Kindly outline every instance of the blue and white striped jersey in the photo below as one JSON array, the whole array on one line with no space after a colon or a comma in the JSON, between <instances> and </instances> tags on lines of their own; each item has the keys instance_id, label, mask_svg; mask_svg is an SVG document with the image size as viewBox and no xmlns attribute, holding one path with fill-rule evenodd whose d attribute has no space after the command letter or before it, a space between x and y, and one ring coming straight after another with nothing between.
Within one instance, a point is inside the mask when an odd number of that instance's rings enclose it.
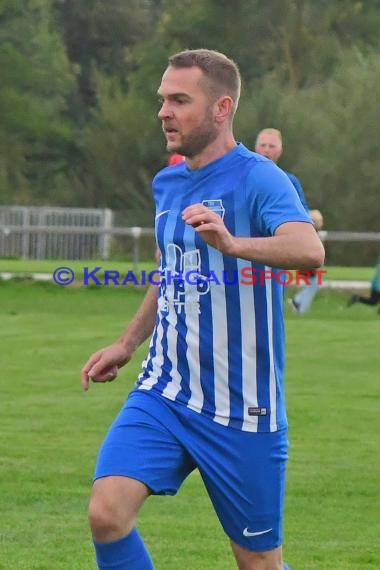
<instances>
[{"instance_id":1,"label":"blue and white striped jersey","mask_svg":"<svg viewBox=\"0 0 380 570\"><path fill-rule=\"evenodd\" d=\"M183 222L181 213L189 204L202 203L220 214L232 235L247 237L264 237L273 235L277 227L293 220L311 223L290 180L274 163L240 145L215 161L197 170L190 170L185 163L163 169L154 177L153 188L156 205L156 236L162 259L156 325L137 385L139 389L152 391L209 417L220 424L248 431L275 431L287 425L284 394L284 351L283 286L277 276L279 270L273 270L273 279L268 279L270 268L260 264L224 255L204 242L194 229Z\"/></svg>"}]
</instances>

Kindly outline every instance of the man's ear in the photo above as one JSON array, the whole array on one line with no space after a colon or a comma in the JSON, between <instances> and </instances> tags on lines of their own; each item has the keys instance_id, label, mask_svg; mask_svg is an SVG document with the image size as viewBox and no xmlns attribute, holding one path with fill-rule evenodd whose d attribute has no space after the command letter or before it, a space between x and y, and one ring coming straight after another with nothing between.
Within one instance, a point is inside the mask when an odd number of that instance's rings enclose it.
<instances>
[{"instance_id":1,"label":"man's ear","mask_svg":"<svg viewBox=\"0 0 380 570\"><path fill-rule=\"evenodd\" d=\"M233 106L233 101L231 97L227 96L223 96L218 99L215 103L214 108L214 115L216 122L221 124L229 118L232 112Z\"/></svg>"}]
</instances>

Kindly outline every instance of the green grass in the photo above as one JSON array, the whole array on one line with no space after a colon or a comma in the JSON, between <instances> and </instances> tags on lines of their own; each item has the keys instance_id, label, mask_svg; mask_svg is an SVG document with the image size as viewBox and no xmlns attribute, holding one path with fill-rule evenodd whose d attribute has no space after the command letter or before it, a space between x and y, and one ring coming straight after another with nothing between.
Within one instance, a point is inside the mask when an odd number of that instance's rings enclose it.
<instances>
[{"instance_id":1,"label":"green grass","mask_svg":"<svg viewBox=\"0 0 380 570\"><path fill-rule=\"evenodd\" d=\"M146 347L142 347L116 383L91 387L87 394L80 390L79 371L88 354L116 338L138 306L144 291L140 288L61 288L49 283L0 282L0 339L3 357L0 378L1 441L0 446L0 570L90 570L95 568L86 517L87 502L96 454L106 430L136 378ZM378 502L380 433L379 426L378 353L380 318L373 309L360 305L345 309L346 296L325 291L316 298L311 314L301 317L287 313L288 362L287 387L291 442L285 524L285 556L293 570L373 570L380 567ZM231 570L235 567L228 545L197 474L192 474L175 498L153 497L145 505L140 516L139 527L151 552L158 570L185 568L200 570Z\"/></svg>"},{"instance_id":2,"label":"green grass","mask_svg":"<svg viewBox=\"0 0 380 570\"><path fill-rule=\"evenodd\" d=\"M322 269L328 270L326 274L325 273L323 279L334 280L359 280L370 281L373 275L374 271L374 267L343 267L327 266Z\"/></svg>"},{"instance_id":3,"label":"green grass","mask_svg":"<svg viewBox=\"0 0 380 570\"><path fill-rule=\"evenodd\" d=\"M96 275L102 275L105 269L119 271L124 276L128 270L136 269L132 262L124 262L108 260L83 260L79 261L65 260L29 260L0 258L0 272L31 273L53 273L55 269L64 266L70 267L74 272L77 279L83 280L84 267L88 267L90 271L96 267L103 267ZM324 275L324 279L337 280L360 280L369 281L372 277L374 271L372 267L332 267L326 266L327 274ZM157 267L153 260L139 262L137 269L141 271L143 269L150 271Z\"/></svg>"}]
</instances>

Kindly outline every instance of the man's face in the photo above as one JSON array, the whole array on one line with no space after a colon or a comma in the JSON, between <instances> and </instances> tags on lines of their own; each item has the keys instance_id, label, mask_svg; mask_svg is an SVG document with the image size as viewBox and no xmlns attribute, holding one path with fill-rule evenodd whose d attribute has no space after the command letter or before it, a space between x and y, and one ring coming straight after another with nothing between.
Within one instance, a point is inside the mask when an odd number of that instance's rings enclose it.
<instances>
[{"instance_id":1,"label":"man's face","mask_svg":"<svg viewBox=\"0 0 380 570\"><path fill-rule=\"evenodd\" d=\"M256 142L255 149L256 152L268 158L274 162L277 163L282 153L282 143L280 138L275 134L261 133L258 137Z\"/></svg>"},{"instance_id":2,"label":"man's face","mask_svg":"<svg viewBox=\"0 0 380 570\"><path fill-rule=\"evenodd\" d=\"M217 138L218 134L217 124L214 120L213 105L205 89L203 72L198 67L182 68L176 68L169 66L163 75L158 92L162 105L158 114L167 142L167 151L176 152L190 158L200 154L207 146Z\"/></svg>"}]
</instances>

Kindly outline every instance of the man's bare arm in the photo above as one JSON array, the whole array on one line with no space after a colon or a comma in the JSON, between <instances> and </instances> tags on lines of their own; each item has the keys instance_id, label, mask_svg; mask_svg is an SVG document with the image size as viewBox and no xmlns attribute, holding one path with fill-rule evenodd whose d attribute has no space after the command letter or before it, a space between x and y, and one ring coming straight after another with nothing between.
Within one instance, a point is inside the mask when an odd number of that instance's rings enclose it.
<instances>
[{"instance_id":1,"label":"man's bare arm","mask_svg":"<svg viewBox=\"0 0 380 570\"><path fill-rule=\"evenodd\" d=\"M317 268L324 264L324 247L313 226L310 224L299 222L289 222L279 226L273 237L253 238L235 238L234 244L231 254L240 258L257 261L269 266L289 269L296 268Z\"/></svg>"},{"instance_id":2,"label":"man's bare arm","mask_svg":"<svg viewBox=\"0 0 380 570\"><path fill-rule=\"evenodd\" d=\"M131 359L134 351L153 333L157 311L157 295L158 287L151 284L138 310L133 318L120 338L111 345L100 350L93 354L88 360L82 370L82 386L84 390L88 390L90 379L96 382L106 382L114 380L118 373L118 369L126 364Z\"/></svg>"},{"instance_id":3,"label":"man's bare arm","mask_svg":"<svg viewBox=\"0 0 380 570\"><path fill-rule=\"evenodd\" d=\"M286 222L278 227L274 236L266 237L240 237L234 236L229 232L220 216L201 204L196 204L186 208L183 213L183 218L185 222L192 226L207 243L227 255L258 262L274 267L291 269L296 268L317 268L324 264L324 247L312 224L304 222Z\"/></svg>"}]
</instances>

